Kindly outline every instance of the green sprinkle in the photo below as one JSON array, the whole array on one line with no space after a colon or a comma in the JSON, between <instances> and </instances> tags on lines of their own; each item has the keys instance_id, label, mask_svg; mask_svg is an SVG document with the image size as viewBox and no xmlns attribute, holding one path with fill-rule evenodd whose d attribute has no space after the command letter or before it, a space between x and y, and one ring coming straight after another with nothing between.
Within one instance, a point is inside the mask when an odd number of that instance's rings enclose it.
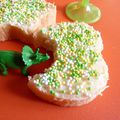
<instances>
[{"instance_id":1,"label":"green sprinkle","mask_svg":"<svg viewBox=\"0 0 120 120\"><path fill-rule=\"evenodd\" d=\"M51 94L55 95L55 91L51 89L50 91L50 95Z\"/></svg>"},{"instance_id":2,"label":"green sprinkle","mask_svg":"<svg viewBox=\"0 0 120 120\"><path fill-rule=\"evenodd\" d=\"M60 85L60 82L56 81L55 82L55 86L57 89Z\"/></svg>"},{"instance_id":3,"label":"green sprinkle","mask_svg":"<svg viewBox=\"0 0 120 120\"><path fill-rule=\"evenodd\" d=\"M88 35L91 33L90 30L85 30L85 33Z\"/></svg>"},{"instance_id":4,"label":"green sprinkle","mask_svg":"<svg viewBox=\"0 0 120 120\"><path fill-rule=\"evenodd\" d=\"M39 87L42 85L42 84L40 82L36 84L38 88Z\"/></svg>"},{"instance_id":5,"label":"green sprinkle","mask_svg":"<svg viewBox=\"0 0 120 120\"><path fill-rule=\"evenodd\" d=\"M76 95L80 95L80 90L76 90L75 94L76 92Z\"/></svg>"},{"instance_id":6,"label":"green sprinkle","mask_svg":"<svg viewBox=\"0 0 120 120\"><path fill-rule=\"evenodd\" d=\"M90 76L93 77L97 77L98 73L96 72L98 71L93 70L89 71Z\"/></svg>"},{"instance_id":7,"label":"green sprinkle","mask_svg":"<svg viewBox=\"0 0 120 120\"><path fill-rule=\"evenodd\" d=\"M67 75L65 74L64 73L63 77L66 81L67 78Z\"/></svg>"},{"instance_id":8,"label":"green sprinkle","mask_svg":"<svg viewBox=\"0 0 120 120\"><path fill-rule=\"evenodd\" d=\"M87 90L90 91L91 89L91 87L88 87Z\"/></svg>"},{"instance_id":9,"label":"green sprinkle","mask_svg":"<svg viewBox=\"0 0 120 120\"><path fill-rule=\"evenodd\" d=\"M65 93L65 90L63 90L59 91L63 94Z\"/></svg>"}]
</instances>

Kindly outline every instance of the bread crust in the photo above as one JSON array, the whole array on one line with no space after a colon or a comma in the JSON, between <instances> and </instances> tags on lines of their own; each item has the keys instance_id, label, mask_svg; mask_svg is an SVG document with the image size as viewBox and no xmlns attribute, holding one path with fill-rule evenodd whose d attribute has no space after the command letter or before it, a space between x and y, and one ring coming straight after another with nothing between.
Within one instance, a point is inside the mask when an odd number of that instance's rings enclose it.
<instances>
[{"instance_id":1,"label":"bread crust","mask_svg":"<svg viewBox=\"0 0 120 120\"><path fill-rule=\"evenodd\" d=\"M93 100L99 95L101 95L102 92L108 87L107 84L107 80L108 80L107 78L104 82L104 84L105 85L101 86L101 88L94 92L95 93L91 95L93 96L85 96L82 98L77 98L76 96L76 98L71 95L70 96L64 95L64 99L63 97L58 97L53 95L49 93L44 91L45 90L40 90L39 87L37 87L33 80L29 80L27 86L28 84L29 89L33 91L32 92L36 95L41 99L46 101L50 103L52 103L59 106L69 107L76 106L81 106L85 104L87 104ZM96 87L98 87L97 85ZM107 75L107 72L106 73Z\"/></svg>"}]
</instances>

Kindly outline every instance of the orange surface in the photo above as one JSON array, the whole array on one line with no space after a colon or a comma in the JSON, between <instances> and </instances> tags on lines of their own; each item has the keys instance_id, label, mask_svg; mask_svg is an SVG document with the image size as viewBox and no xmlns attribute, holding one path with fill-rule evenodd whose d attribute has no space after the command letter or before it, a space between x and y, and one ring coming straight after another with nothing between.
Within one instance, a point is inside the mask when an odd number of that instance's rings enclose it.
<instances>
[{"instance_id":1,"label":"orange surface","mask_svg":"<svg viewBox=\"0 0 120 120\"><path fill-rule=\"evenodd\" d=\"M60 107L50 104L47 103L39 99L28 89L27 84L27 78L23 77L18 71L13 70L9 70L9 75L5 77L4 76L0 76L0 120L120 120L120 77L119 73L120 61L120 0L91 0L93 3L97 5L101 9L102 13L102 17L99 22L93 24L94 27L100 31L101 31L104 44L104 49L103 54L106 61L109 66L110 79L108 83L110 87L104 92L102 98L101 96L97 97L94 101L88 104L81 107L76 107L68 108ZM50 2L54 2L57 6L57 22L65 21L69 21L65 14L65 7L68 3L72 1L73 0L49 0ZM16 50L20 51L23 45L22 43L14 41L7 41L3 43L1 41L0 45L0 49L5 50ZM32 74L36 72L42 72L44 68L49 66L52 61L52 59L45 64L31 68ZM40 69L35 69L38 68Z\"/></svg>"}]
</instances>

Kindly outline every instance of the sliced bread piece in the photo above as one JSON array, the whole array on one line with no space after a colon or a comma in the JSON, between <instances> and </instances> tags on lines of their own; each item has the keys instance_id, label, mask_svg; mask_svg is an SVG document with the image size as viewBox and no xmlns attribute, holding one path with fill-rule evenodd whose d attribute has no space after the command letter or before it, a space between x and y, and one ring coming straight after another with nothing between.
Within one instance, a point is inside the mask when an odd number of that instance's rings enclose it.
<instances>
[{"instance_id":1,"label":"sliced bread piece","mask_svg":"<svg viewBox=\"0 0 120 120\"><path fill-rule=\"evenodd\" d=\"M64 22L41 29L37 34L33 34L35 39L33 44L37 47L40 46L44 47L49 50L53 51L54 57L55 62L53 63L51 67L45 70L45 73L41 74L37 74L33 76L34 77L29 76L28 87L38 96L42 99L61 106L79 106L87 103L91 101L97 96L101 94L107 86L108 74L108 68L101 54L103 47L101 36L99 32L95 30L90 26L84 23L80 23L76 22L74 23Z\"/></svg>"},{"instance_id":2,"label":"sliced bread piece","mask_svg":"<svg viewBox=\"0 0 120 120\"><path fill-rule=\"evenodd\" d=\"M0 37L0 41L4 41L10 39L19 39L24 42L27 43L31 44L31 42L33 38L33 33L38 31L43 27L45 27L56 23L56 6L53 4L49 3L44 0L4 0L4 1L0 3Z\"/></svg>"}]
</instances>

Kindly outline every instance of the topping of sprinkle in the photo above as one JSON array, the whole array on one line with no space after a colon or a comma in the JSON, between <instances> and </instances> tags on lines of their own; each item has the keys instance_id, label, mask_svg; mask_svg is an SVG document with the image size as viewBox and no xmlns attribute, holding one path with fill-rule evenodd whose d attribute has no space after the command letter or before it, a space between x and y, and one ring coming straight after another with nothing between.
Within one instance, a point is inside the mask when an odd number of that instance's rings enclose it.
<instances>
[{"instance_id":1,"label":"topping of sprinkle","mask_svg":"<svg viewBox=\"0 0 120 120\"><path fill-rule=\"evenodd\" d=\"M89 86L94 77L95 78L97 79L98 75L98 71L92 66L99 60L100 54L100 53L95 51L96 44L99 40L100 36L99 32L95 31L92 27L87 27L89 26L85 24L83 25L80 23L76 22L74 23L62 23L55 26L56 27L52 26L48 28L43 28L40 32L50 37L51 40L55 40L57 42L57 46L56 53L57 59L54 63L52 67L50 67L48 71L44 74L41 76L39 76L39 82L42 84L48 85L46 84L47 82L51 89L52 87L52 92L50 89L50 94L57 93L63 93L70 94L81 95L81 93L88 95L88 93L91 89Z\"/></svg>"},{"instance_id":2,"label":"topping of sprinkle","mask_svg":"<svg viewBox=\"0 0 120 120\"><path fill-rule=\"evenodd\" d=\"M39 17L41 13L46 11L47 9L48 3L43 0L2 0L2 2L0 2L0 23L4 23L5 21L5 23L9 22L14 23L24 24L27 25L25 24L29 25L31 22L32 21Z\"/></svg>"}]
</instances>

